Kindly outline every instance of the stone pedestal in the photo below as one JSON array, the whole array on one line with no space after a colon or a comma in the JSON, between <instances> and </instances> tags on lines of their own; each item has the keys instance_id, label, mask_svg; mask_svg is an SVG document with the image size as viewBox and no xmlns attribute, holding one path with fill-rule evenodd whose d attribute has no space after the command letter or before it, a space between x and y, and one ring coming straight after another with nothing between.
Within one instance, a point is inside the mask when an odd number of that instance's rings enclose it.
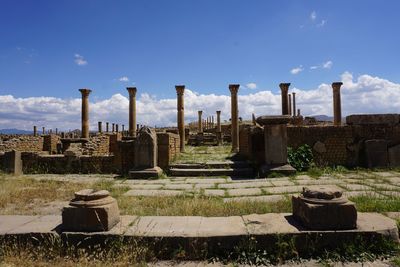
<instances>
[{"instance_id":1,"label":"stone pedestal","mask_svg":"<svg viewBox=\"0 0 400 267\"><path fill-rule=\"evenodd\" d=\"M347 198L343 197L340 189L333 186L323 187L316 186L308 188L303 188L303 192L298 196L292 196L292 203L293 215L306 229L313 230L343 230L356 229L357 225L357 211L353 202L350 202Z\"/></svg>"},{"instance_id":2,"label":"stone pedestal","mask_svg":"<svg viewBox=\"0 0 400 267\"><path fill-rule=\"evenodd\" d=\"M21 152L19 151L12 150L12 151L5 152L3 160L4 171L7 173L12 174L17 176L23 174L22 167L23 167L22 162L21 156Z\"/></svg>"},{"instance_id":3,"label":"stone pedestal","mask_svg":"<svg viewBox=\"0 0 400 267\"><path fill-rule=\"evenodd\" d=\"M157 165L157 136L154 130L144 126L139 131L134 144L135 155L134 160L134 169L129 172L129 176L133 179L152 178L157 178L161 175L162 171Z\"/></svg>"},{"instance_id":4,"label":"stone pedestal","mask_svg":"<svg viewBox=\"0 0 400 267\"><path fill-rule=\"evenodd\" d=\"M89 232L108 231L112 229L120 220L120 215L118 205L116 199L112 198L107 190L96 191L92 189L86 189L75 193L75 198L69 202L69 206L64 207L62 213L62 227L63 231Z\"/></svg>"},{"instance_id":5,"label":"stone pedestal","mask_svg":"<svg viewBox=\"0 0 400 267\"><path fill-rule=\"evenodd\" d=\"M260 172L260 176L265 176L269 173L274 172L278 172L282 173L287 174L295 173L295 169L287 163L287 129L286 125L290 120L290 116L286 115L280 116L262 116L257 118L256 122L264 127L265 153L265 164L261 167Z\"/></svg>"}]
</instances>

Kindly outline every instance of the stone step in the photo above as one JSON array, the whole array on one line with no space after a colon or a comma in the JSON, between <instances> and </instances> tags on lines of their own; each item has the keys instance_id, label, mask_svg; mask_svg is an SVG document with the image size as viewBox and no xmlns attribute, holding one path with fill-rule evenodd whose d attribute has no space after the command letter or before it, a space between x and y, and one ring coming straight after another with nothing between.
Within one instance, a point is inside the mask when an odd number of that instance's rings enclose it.
<instances>
[{"instance_id":1,"label":"stone step","mask_svg":"<svg viewBox=\"0 0 400 267\"><path fill-rule=\"evenodd\" d=\"M222 161L220 162L215 162L195 163L178 163L172 164L171 163L170 168L177 169L226 169L230 168L234 169L241 168L250 168L249 164L245 161Z\"/></svg>"},{"instance_id":2,"label":"stone step","mask_svg":"<svg viewBox=\"0 0 400 267\"><path fill-rule=\"evenodd\" d=\"M183 176L187 177L202 176L222 176L243 177L250 177L254 175L253 169L251 168L242 168L234 169L230 168L224 169L203 169L205 168L199 169L185 169L171 168L170 171L170 176Z\"/></svg>"}]
</instances>

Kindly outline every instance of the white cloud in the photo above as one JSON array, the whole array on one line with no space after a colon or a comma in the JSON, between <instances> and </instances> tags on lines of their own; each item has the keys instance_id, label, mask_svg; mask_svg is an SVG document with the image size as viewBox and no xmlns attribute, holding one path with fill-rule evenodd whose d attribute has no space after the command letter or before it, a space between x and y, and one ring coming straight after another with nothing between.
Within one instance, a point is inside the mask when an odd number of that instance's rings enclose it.
<instances>
[{"instance_id":1,"label":"white cloud","mask_svg":"<svg viewBox=\"0 0 400 267\"><path fill-rule=\"evenodd\" d=\"M292 75L293 74L295 75L303 71L304 70L302 65L301 65L298 67L294 68L290 71Z\"/></svg>"},{"instance_id":2,"label":"white cloud","mask_svg":"<svg viewBox=\"0 0 400 267\"><path fill-rule=\"evenodd\" d=\"M312 11L311 15L310 13L310 19L313 21L315 21L317 17L317 15L315 11Z\"/></svg>"},{"instance_id":3,"label":"white cloud","mask_svg":"<svg viewBox=\"0 0 400 267\"><path fill-rule=\"evenodd\" d=\"M321 20L321 22L317 24L317 27L321 27L325 26L325 25L327 22L327 20Z\"/></svg>"},{"instance_id":4,"label":"white cloud","mask_svg":"<svg viewBox=\"0 0 400 267\"><path fill-rule=\"evenodd\" d=\"M246 84L246 86L245 87L249 89L257 89L257 84L253 82Z\"/></svg>"},{"instance_id":5,"label":"white cloud","mask_svg":"<svg viewBox=\"0 0 400 267\"><path fill-rule=\"evenodd\" d=\"M80 94L76 92L77 98L65 99L50 97L37 97L17 98L11 95L0 95L0 128L14 128L31 130L33 125L40 127L44 126L48 129L57 128L64 130L80 128L81 104ZM355 77L349 72L345 72L341 75L342 87L342 112L344 116L359 113L397 113L400 105L400 84L369 75L362 75ZM137 123L153 126L176 126L176 98L159 99L146 93L141 93L137 101ZM95 90L90 97L90 129L97 130L97 121L124 124L128 128L128 113L129 101L126 95L116 94L107 99L101 100L95 100ZM185 119L186 123L197 120L197 110L203 110L204 117L214 115L216 110L222 110L222 120L228 120L230 116L230 98L228 89L224 95L204 94L197 93L190 89L185 89ZM239 95L239 116L250 120L253 112L256 116L279 114L281 110L281 103L280 94L277 86L271 90L265 90L245 95ZM296 98L297 105L303 115L318 115L323 114L331 116L333 112L332 103L332 89L329 81L314 88L304 89L293 87L293 91L297 93Z\"/></svg>"},{"instance_id":6,"label":"white cloud","mask_svg":"<svg viewBox=\"0 0 400 267\"><path fill-rule=\"evenodd\" d=\"M123 76L119 78L119 81L124 82L129 82L129 78L127 76Z\"/></svg>"},{"instance_id":7,"label":"white cloud","mask_svg":"<svg viewBox=\"0 0 400 267\"><path fill-rule=\"evenodd\" d=\"M333 62L329 60L330 61L328 61L324 63L323 62L322 68L326 69L330 69L332 67L333 63Z\"/></svg>"},{"instance_id":8,"label":"white cloud","mask_svg":"<svg viewBox=\"0 0 400 267\"><path fill-rule=\"evenodd\" d=\"M77 65L82 66L87 65L88 63L84 58L84 57L78 54L75 54L74 57L75 58L74 61Z\"/></svg>"},{"instance_id":9,"label":"white cloud","mask_svg":"<svg viewBox=\"0 0 400 267\"><path fill-rule=\"evenodd\" d=\"M331 60L329 60L319 65L315 65L310 67L310 70L323 69L330 69L332 67L333 63Z\"/></svg>"}]
</instances>

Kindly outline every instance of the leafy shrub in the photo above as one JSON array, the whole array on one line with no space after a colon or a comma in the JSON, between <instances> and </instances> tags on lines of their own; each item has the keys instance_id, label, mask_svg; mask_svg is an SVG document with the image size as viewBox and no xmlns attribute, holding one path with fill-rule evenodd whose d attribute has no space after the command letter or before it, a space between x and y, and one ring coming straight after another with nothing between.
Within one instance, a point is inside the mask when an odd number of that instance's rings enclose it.
<instances>
[{"instance_id":1,"label":"leafy shrub","mask_svg":"<svg viewBox=\"0 0 400 267\"><path fill-rule=\"evenodd\" d=\"M290 165L294 167L297 171L304 171L308 170L310 166L313 161L313 156L311 148L307 145L306 144L294 149L288 146L288 161Z\"/></svg>"}]
</instances>

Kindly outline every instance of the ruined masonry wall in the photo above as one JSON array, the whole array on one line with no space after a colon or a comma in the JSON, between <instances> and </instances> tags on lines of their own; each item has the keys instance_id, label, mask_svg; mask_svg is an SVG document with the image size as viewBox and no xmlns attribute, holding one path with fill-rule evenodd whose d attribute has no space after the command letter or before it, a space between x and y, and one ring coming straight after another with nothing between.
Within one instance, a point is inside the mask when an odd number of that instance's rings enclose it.
<instances>
[{"instance_id":1,"label":"ruined masonry wall","mask_svg":"<svg viewBox=\"0 0 400 267\"><path fill-rule=\"evenodd\" d=\"M110 152L110 135L100 134L95 136L90 137L89 141L83 145L82 150L83 148L83 154L85 155L100 156L108 155Z\"/></svg>"},{"instance_id":2,"label":"ruined masonry wall","mask_svg":"<svg viewBox=\"0 0 400 267\"><path fill-rule=\"evenodd\" d=\"M14 136L6 136L2 135L0 139L0 152L5 152L13 150L21 151L38 152L43 151L43 137L39 136L16 135Z\"/></svg>"},{"instance_id":3,"label":"ruined masonry wall","mask_svg":"<svg viewBox=\"0 0 400 267\"><path fill-rule=\"evenodd\" d=\"M171 133L157 133L158 153L158 166L162 168L165 168L169 166L169 165L176 157L180 152L180 142L179 135Z\"/></svg>"}]
</instances>

